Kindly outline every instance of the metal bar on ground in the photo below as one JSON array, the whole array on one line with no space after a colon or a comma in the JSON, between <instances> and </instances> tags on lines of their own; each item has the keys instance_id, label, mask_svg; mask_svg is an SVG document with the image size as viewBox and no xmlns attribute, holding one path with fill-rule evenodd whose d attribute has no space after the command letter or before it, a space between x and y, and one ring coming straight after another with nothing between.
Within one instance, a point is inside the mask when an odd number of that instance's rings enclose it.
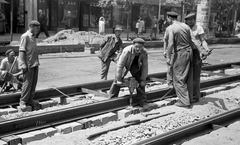
<instances>
[{"instance_id":1,"label":"metal bar on ground","mask_svg":"<svg viewBox=\"0 0 240 145\"><path fill-rule=\"evenodd\" d=\"M209 71L202 71L202 73L206 73L212 76L216 75L219 76L225 77L228 76L232 76L227 74L221 73L216 73Z\"/></svg>"},{"instance_id":2,"label":"metal bar on ground","mask_svg":"<svg viewBox=\"0 0 240 145\"><path fill-rule=\"evenodd\" d=\"M98 91L85 88L81 88L81 91L84 93L92 94L98 96L104 97L108 98L110 96L108 94Z\"/></svg>"},{"instance_id":3,"label":"metal bar on ground","mask_svg":"<svg viewBox=\"0 0 240 145\"><path fill-rule=\"evenodd\" d=\"M15 133L19 133L28 132L28 131L60 124L78 120L81 119L98 115L125 108L129 105L129 96L125 96L127 97L120 97L116 98L89 104L78 106L68 108L49 112L30 116L25 117L17 119L9 120L1 122L0 123L0 137L11 134ZM233 76L232 76L201 82L201 88L205 88L216 85L221 85L226 83L235 82L240 80L240 75L235 75ZM170 90L166 88L167 89L163 89L149 92L146 93L149 101L153 100L157 100L163 96ZM138 98L134 97L133 98L133 106L135 106L139 104ZM168 94L173 96L173 93ZM136 96L136 93L135 95L132 96Z\"/></svg>"}]
</instances>

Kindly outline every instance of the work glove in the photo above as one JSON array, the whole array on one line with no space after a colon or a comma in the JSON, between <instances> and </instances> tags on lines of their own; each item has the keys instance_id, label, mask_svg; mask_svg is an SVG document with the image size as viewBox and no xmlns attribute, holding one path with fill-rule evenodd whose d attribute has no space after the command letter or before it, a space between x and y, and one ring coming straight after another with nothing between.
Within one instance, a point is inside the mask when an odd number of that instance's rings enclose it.
<instances>
[{"instance_id":1,"label":"work glove","mask_svg":"<svg viewBox=\"0 0 240 145\"><path fill-rule=\"evenodd\" d=\"M141 87L145 87L146 85L146 81L141 81L140 84Z\"/></svg>"}]
</instances>

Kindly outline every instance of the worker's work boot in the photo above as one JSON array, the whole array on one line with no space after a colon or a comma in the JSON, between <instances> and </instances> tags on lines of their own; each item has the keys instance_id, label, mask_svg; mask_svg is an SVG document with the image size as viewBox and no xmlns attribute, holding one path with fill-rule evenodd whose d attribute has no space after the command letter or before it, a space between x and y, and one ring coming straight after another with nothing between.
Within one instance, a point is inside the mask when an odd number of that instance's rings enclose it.
<instances>
[{"instance_id":1,"label":"worker's work boot","mask_svg":"<svg viewBox=\"0 0 240 145\"><path fill-rule=\"evenodd\" d=\"M33 100L27 104L32 107L32 110L39 110L41 107L38 101L34 100Z\"/></svg>"},{"instance_id":2,"label":"worker's work boot","mask_svg":"<svg viewBox=\"0 0 240 145\"><path fill-rule=\"evenodd\" d=\"M174 105L179 107L190 108L190 105L187 105L183 104L179 99Z\"/></svg>"},{"instance_id":3,"label":"worker's work boot","mask_svg":"<svg viewBox=\"0 0 240 145\"><path fill-rule=\"evenodd\" d=\"M26 108L26 103L24 101L20 101L19 106L20 109L23 110Z\"/></svg>"}]
</instances>

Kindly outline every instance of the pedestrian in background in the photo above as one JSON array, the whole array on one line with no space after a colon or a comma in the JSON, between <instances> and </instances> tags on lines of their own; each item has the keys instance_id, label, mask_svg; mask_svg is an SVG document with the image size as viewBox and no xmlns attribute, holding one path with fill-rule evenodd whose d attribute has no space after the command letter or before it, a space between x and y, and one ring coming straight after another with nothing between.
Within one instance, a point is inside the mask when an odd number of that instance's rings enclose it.
<instances>
[{"instance_id":1,"label":"pedestrian in background","mask_svg":"<svg viewBox=\"0 0 240 145\"><path fill-rule=\"evenodd\" d=\"M152 39L156 40L157 38L157 30L158 20L155 15L154 18L152 20L151 24L151 28L150 39ZM152 34L154 34L154 37L152 37Z\"/></svg>"},{"instance_id":2,"label":"pedestrian in background","mask_svg":"<svg viewBox=\"0 0 240 145\"><path fill-rule=\"evenodd\" d=\"M19 52L19 66L22 70L23 74L23 83L22 92L19 105L20 105L20 109L25 109L27 104L33 107L33 110L39 106L39 103L33 99L35 95L35 91L38 79L39 64L40 66L38 55L37 45L35 37L39 32L40 27L40 23L34 20L30 22L29 26L29 30L22 35L20 39Z\"/></svg>"},{"instance_id":3,"label":"pedestrian in background","mask_svg":"<svg viewBox=\"0 0 240 145\"><path fill-rule=\"evenodd\" d=\"M161 17L159 21L158 20L159 28L159 33L160 35L163 31L162 28L164 21Z\"/></svg>"},{"instance_id":4,"label":"pedestrian in background","mask_svg":"<svg viewBox=\"0 0 240 145\"><path fill-rule=\"evenodd\" d=\"M47 18L43 13L41 9L39 11L39 19L38 20L40 24L40 30L38 34L36 36L37 39L38 37L42 31L43 32L44 32L47 38L49 37L49 34L47 30L47 25L48 19Z\"/></svg>"},{"instance_id":5,"label":"pedestrian in background","mask_svg":"<svg viewBox=\"0 0 240 145\"><path fill-rule=\"evenodd\" d=\"M99 33L100 35L104 35L105 33L105 21L104 17L100 17L99 20Z\"/></svg>"},{"instance_id":6,"label":"pedestrian in background","mask_svg":"<svg viewBox=\"0 0 240 145\"><path fill-rule=\"evenodd\" d=\"M135 34L138 35L138 32L140 20L137 20L135 27Z\"/></svg>"},{"instance_id":7,"label":"pedestrian in background","mask_svg":"<svg viewBox=\"0 0 240 145\"><path fill-rule=\"evenodd\" d=\"M144 32L145 27L145 23L142 17L140 17L139 28L138 29L138 33L141 34Z\"/></svg>"},{"instance_id":8,"label":"pedestrian in background","mask_svg":"<svg viewBox=\"0 0 240 145\"><path fill-rule=\"evenodd\" d=\"M236 23L236 28L235 29L237 35L240 31L240 21L239 19Z\"/></svg>"},{"instance_id":9,"label":"pedestrian in background","mask_svg":"<svg viewBox=\"0 0 240 145\"><path fill-rule=\"evenodd\" d=\"M200 53L198 49L192 49L193 54L193 58L192 62L193 66L193 95L190 99L190 102L193 103L199 102L200 96L201 98L200 89L200 78L202 66L202 59L206 59L207 58L202 58L202 56L200 56ZM203 27L200 25L196 24L196 14L194 13L189 13L185 18L186 24L191 28L192 32L193 35L202 48L208 53L210 52L208 46L208 45L205 39L205 33Z\"/></svg>"},{"instance_id":10,"label":"pedestrian in background","mask_svg":"<svg viewBox=\"0 0 240 145\"><path fill-rule=\"evenodd\" d=\"M6 31L6 25L5 27L7 20L6 22L6 18L3 12L0 10L0 34L4 35Z\"/></svg>"},{"instance_id":11,"label":"pedestrian in background","mask_svg":"<svg viewBox=\"0 0 240 145\"><path fill-rule=\"evenodd\" d=\"M165 33L164 39L168 41L166 45L167 49L167 62L168 68L169 75L168 79L170 78L173 84L173 86L169 82L170 87L174 87L176 94L179 99L175 104L176 106L181 107L190 107L190 98L192 97L193 91L193 80L192 76L193 70L191 59L192 61L192 48L194 47L198 47L196 48L201 49L200 45L199 44L195 39L189 26L183 23L177 21L178 14L174 12L168 12L167 15L167 20L170 25L167 29ZM201 54L200 55L204 54L200 50Z\"/></svg>"},{"instance_id":12,"label":"pedestrian in background","mask_svg":"<svg viewBox=\"0 0 240 145\"><path fill-rule=\"evenodd\" d=\"M100 45L100 52L98 57L101 59L101 80L107 80L107 77L111 61L117 62L117 61L119 57L122 52L122 41L120 37L123 30L121 26L120 25L116 25L115 29L115 33L113 36L112 34L106 35L104 39Z\"/></svg>"},{"instance_id":13,"label":"pedestrian in background","mask_svg":"<svg viewBox=\"0 0 240 145\"><path fill-rule=\"evenodd\" d=\"M67 13L64 17L63 20L65 23L65 29L71 29L72 22L72 18L71 11L67 11Z\"/></svg>"},{"instance_id":14,"label":"pedestrian in background","mask_svg":"<svg viewBox=\"0 0 240 145\"><path fill-rule=\"evenodd\" d=\"M124 48L122 53L117 63L115 80L114 81L110 89L110 98L113 98L118 97L120 89L124 82L123 81L124 78L130 70L131 75L137 80L139 84L139 88L135 89L137 90L137 98L139 101L141 107L144 107L147 103L147 98L145 94L146 79L148 75L148 55L146 50L144 46L145 41L141 38L137 38L133 40L133 45L128 46Z\"/></svg>"}]
</instances>

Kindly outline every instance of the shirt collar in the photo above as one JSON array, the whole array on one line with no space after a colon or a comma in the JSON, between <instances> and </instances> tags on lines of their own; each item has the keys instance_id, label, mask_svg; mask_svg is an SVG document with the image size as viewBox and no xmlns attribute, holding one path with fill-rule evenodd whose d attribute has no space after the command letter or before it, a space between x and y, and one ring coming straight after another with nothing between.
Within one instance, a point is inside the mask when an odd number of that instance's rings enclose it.
<instances>
[{"instance_id":1,"label":"shirt collar","mask_svg":"<svg viewBox=\"0 0 240 145\"><path fill-rule=\"evenodd\" d=\"M27 32L30 36L36 38L33 36L35 36L29 29Z\"/></svg>"}]
</instances>

